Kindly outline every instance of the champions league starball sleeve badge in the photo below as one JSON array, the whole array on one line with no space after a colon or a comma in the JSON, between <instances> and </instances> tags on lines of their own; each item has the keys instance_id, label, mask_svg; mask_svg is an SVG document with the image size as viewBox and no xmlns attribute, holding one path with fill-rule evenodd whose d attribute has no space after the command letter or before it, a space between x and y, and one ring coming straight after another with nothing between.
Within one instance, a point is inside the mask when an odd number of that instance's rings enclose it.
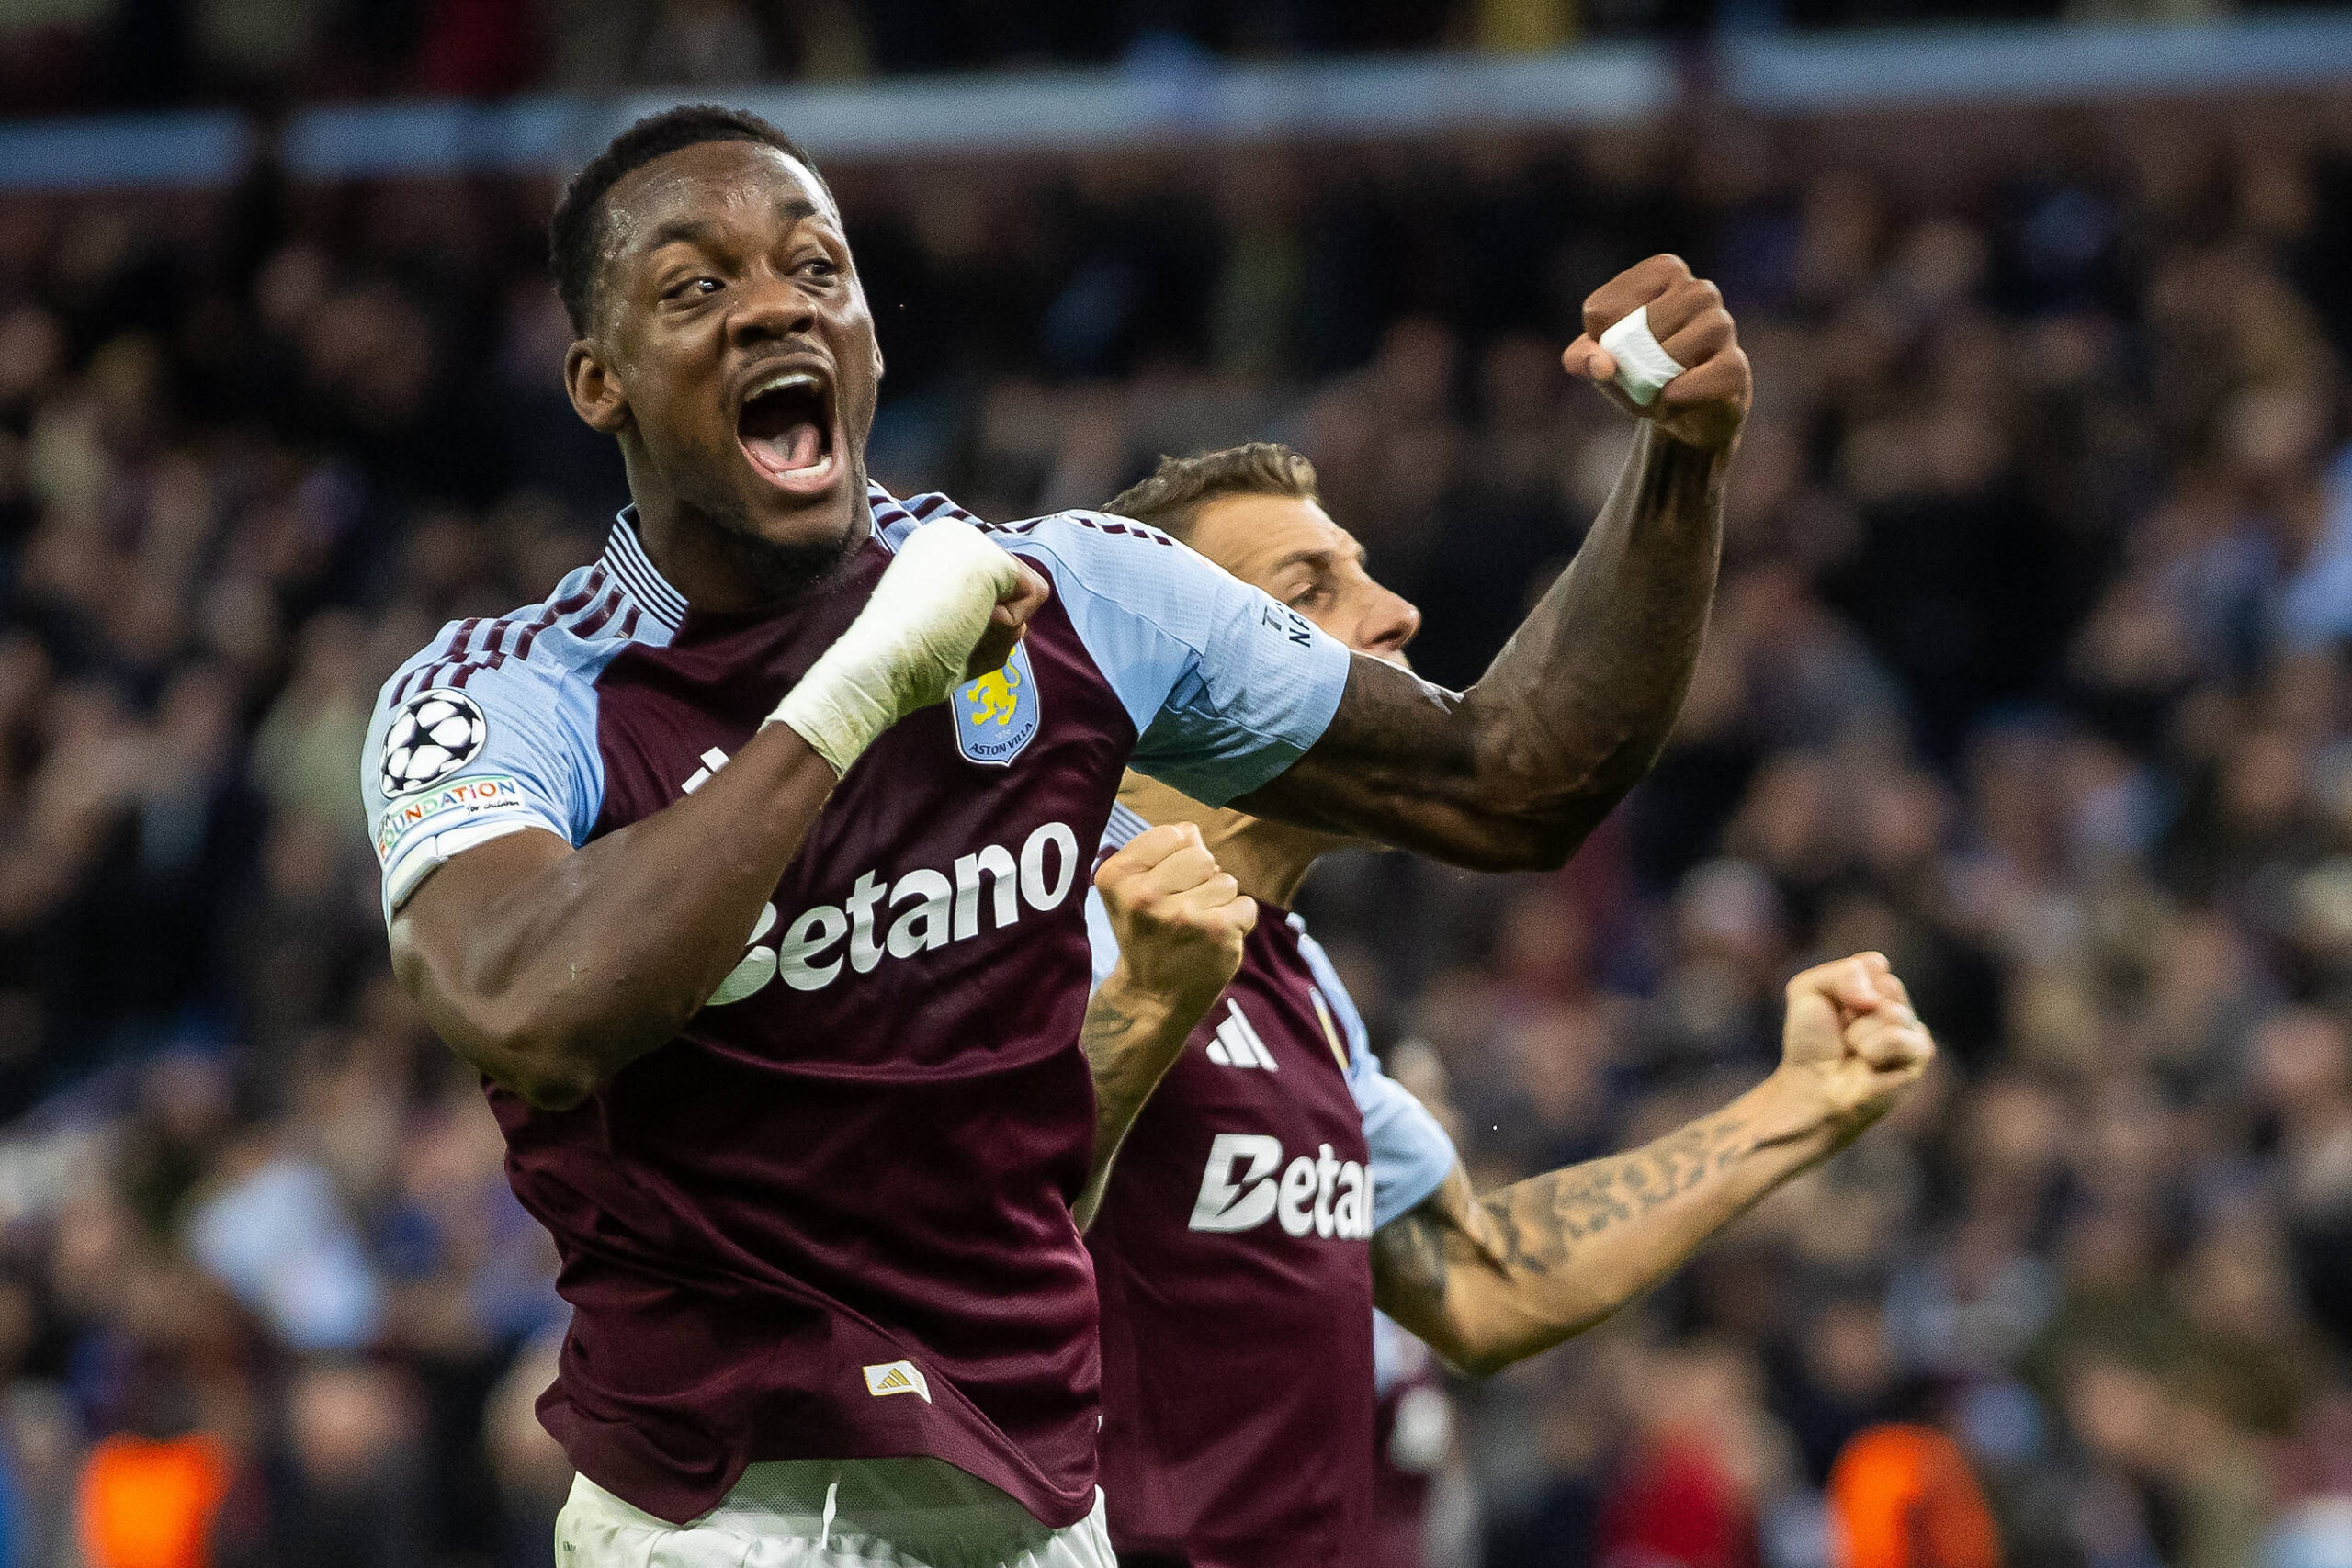
<instances>
[{"instance_id":1,"label":"champions league starball sleeve badge","mask_svg":"<svg viewBox=\"0 0 2352 1568\"><path fill-rule=\"evenodd\" d=\"M387 799L431 786L454 774L479 755L487 739L488 723L480 706L461 691L435 688L416 694L402 704L387 731L379 765L379 785Z\"/></svg>"}]
</instances>

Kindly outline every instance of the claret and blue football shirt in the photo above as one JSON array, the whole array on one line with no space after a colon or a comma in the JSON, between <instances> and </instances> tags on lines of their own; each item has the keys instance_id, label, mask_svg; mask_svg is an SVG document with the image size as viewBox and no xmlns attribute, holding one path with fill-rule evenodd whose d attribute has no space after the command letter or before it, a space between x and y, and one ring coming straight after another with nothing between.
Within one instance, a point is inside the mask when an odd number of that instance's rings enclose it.
<instances>
[{"instance_id":1,"label":"claret and blue football shirt","mask_svg":"<svg viewBox=\"0 0 2352 1568\"><path fill-rule=\"evenodd\" d=\"M756 1460L934 1455L1001 1487L1056 1528L1083 1517L1093 1500L1099 1368L1093 1272L1068 1211L1088 1168L1094 1107L1079 1033L1089 987L1084 884L1126 765L1211 801L1244 794L1280 773L1322 734L1341 696L1349 654L1313 625L1153 529L1099 513L1071 513L989 529L990 536L1048 577L1054 590L1010 665L888 730L845 775L755 922L735 970L676 1040L632 1064L579 1108L548 1112L489 1085L516 1193L555 1236L573 1319L540 1415L580 1471L631 1505L679 1522L706 1512ZM873 491L874 536L838 578L784 604L745 615L700 613L656 571L625 513L601 558L569 576L547 602L504 617L453 623L385 685L362 761L389 918L440 863L497 835L537 828L578 847L678 802L725 765L865 602L897 543L924 520L965 515L940 495L901 502Z\"/></svg>"},{"instance_id":2,"label":"claret and blue football shirt","mask_svg":"<svg viewBox=\"0 0 2352 1568\"><path fill-rule=\"evenodd\" d=\"M1197 1027L1129 1131L1089 1235L1102 1303L1103 1426L1100 1461L1113 1543L1120 1551L1213 1568L1355 1568L1371 1558L1377 1404L1371 1235L1436 1191L1458 1158L1451 1139L1417 1098L1382 1072L1351 995L1298 915L1263 905L1233 982ZM1117 963L1117 945L1097 894L1088 894L1097 981ZM1102 847L1114 849L1148 825L1121 805L1113 808Z\"/></svg>"}]
</instances>

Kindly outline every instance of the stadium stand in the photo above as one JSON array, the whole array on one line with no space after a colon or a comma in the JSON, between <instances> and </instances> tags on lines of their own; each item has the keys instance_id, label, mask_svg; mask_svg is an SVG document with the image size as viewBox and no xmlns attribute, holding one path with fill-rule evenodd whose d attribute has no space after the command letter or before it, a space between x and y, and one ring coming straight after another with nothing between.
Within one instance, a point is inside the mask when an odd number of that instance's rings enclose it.
<instances>
[{"instance_id":1,"label":"stadium stand","mask_svg":"<svg viewBox=\"0 0 2352 1568\"><path fill-rule=\"evenodd\" d=\"M1481 1186L1646 1137L1764 1069L1781 977L1809 955L1879 946L1910 976L1948 1057L1932 1089L1837 1165L1775 1199L1623 1321L1453 1400L1453 1439L1419 1428L1439 1562L1525 1568L1644 1553L1724 1568L1826 1563L1833 1470L1855 1433L1912 1422L1958 1444L2017 1564L2325 1564L2352 1551L2352 473L2341 378L2352 319L2352 104L2325 97L1815 119L1668 118L1579 133L1302 151L1131 152L1058 162L854 165L838 177L892 368L872 457L878 478L1004 518L1109 497L1163 453L1270 435L1313 456L1333 508L1429 617L1418 660L1438 680L1471 681L1534 580L1566 559L1623 450L1623 424L1556 368L1581 293L1631 258L1674 247L1724 286L1759 372L1712 640L1679 736L1655 775L1566 873L1499 883L1369 854L1327 867L1307 903L1396 1073L1445 1105ZM354 761L377 682L442 620L525 604L596 547L618 475L555 380L566 333L538 258L546 182L477 175L318 185L262 161L220 188L0 196L0 1563L190 1562L187 1537L135 1522L200 1514L213 1564L540 1564L568 1473L529 1414L560 1317L544 1237L510 1200L481 1097L388 980Z\"/></svg>"}]
</instances>

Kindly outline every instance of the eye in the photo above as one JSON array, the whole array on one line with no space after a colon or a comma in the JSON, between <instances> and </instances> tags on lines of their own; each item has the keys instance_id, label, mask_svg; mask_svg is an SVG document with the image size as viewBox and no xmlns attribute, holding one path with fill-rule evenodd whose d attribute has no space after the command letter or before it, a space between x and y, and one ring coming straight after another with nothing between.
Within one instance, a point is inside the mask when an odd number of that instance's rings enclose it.
<instances>
[{"instance_id":1,"label":"eye","mask_svg":"<svg viewBox=\"0 0 2352 1568\"><path fill-rule=\"evenodd\" d=\"M717 292L723 287L720 280L707 275L698 275L679 281L663 291L662 298L665 300L703 298Z\"/></svg>"},{"instance_id":2,"label":"eye","mask_svg":"<svg viewBox=\"0 0 2352 1568\"><path fill-rule=\"evenodd\" d=\"M1304 613L1321 607L1329 602L1330 592L1327 585L1316 583L1304 588L1285 601L1289 607Z\"/></svg>"},{"instance_id":3,"label":"eye","mask_svg":"<svg viewBox=\"0 0 2352 1568\"><path fill-rule=\"evenodd\" d=\"M802 263L798 270L807 276L822 280L829 280L838 276L841 270L840 265L829 257L820 255L809 258Z\"/></svg>"}]
</instances>

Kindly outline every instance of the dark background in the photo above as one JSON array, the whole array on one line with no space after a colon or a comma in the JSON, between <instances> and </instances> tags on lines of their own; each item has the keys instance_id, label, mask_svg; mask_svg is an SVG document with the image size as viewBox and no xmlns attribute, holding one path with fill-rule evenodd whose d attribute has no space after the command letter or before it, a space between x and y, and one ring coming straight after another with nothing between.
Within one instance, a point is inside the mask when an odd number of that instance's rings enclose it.
<instances>
[{"instance_id":1,"label":"dark background","mask_svg":"<svg viewBox=\"0 0 2352 1568\"><path fill-rule=\"evenodd\" d=\"M1273 436L1316 459L1331 510L1427 615L1420 667L1466 684L1575 545L1617 468L1624 423L1556 368L1583 296L1633 259L1672 248L1722 285L1758 370L1713 633L1680 730L1654 775L1562 874L1493 880L1369 853L1328 865L1305 899L1397 1074L1447 1111L1482 1185L1645 1139L1747 1086L1772 1062L1780 983L1801 963L1878 946L1909 976L1946 1056L1922 1094L1832 1168L1767 1203L1656 1297L1598 1334L1435 1406L1430 1563L1587 1564L1649 1552L1708 1568L1824 1563L1820 1485L1841 1442L1872 1418L1925 1416L1962 1441L2018 1562L2103 1568L2340 1562L2352 1483L2352 502L2341 371L2352 325L2352 95L2337 92L1754 120L1702 92L1666 118L1584 132L831 166L890 361L872 466L900 491L940 488L992 519L1102 502L1165 453ZM207 1528L220 1564L541 1564L567 1473L528 1414L561 1319L543 1239L510 1200L481 1097L390 985L355 769L378 683L445 620L526 604L595 549L620 490L615 457L571 417L556 377L567 333L541 265L548 179L293 183L266 155L225 190L0 196L0 1565L111 1564L74 1522L134 1447L200 1436L230 1490ZM1114 61L1172 47L1248 57L1704 31L1704 7L1567 6L113 6L59 2L33 27L0 16L0 108L15 112L673 81L699 97L739 79ZM1799 27L1932 19L1933 6L1788 5Z\"/></svg>"}]
</instances>

